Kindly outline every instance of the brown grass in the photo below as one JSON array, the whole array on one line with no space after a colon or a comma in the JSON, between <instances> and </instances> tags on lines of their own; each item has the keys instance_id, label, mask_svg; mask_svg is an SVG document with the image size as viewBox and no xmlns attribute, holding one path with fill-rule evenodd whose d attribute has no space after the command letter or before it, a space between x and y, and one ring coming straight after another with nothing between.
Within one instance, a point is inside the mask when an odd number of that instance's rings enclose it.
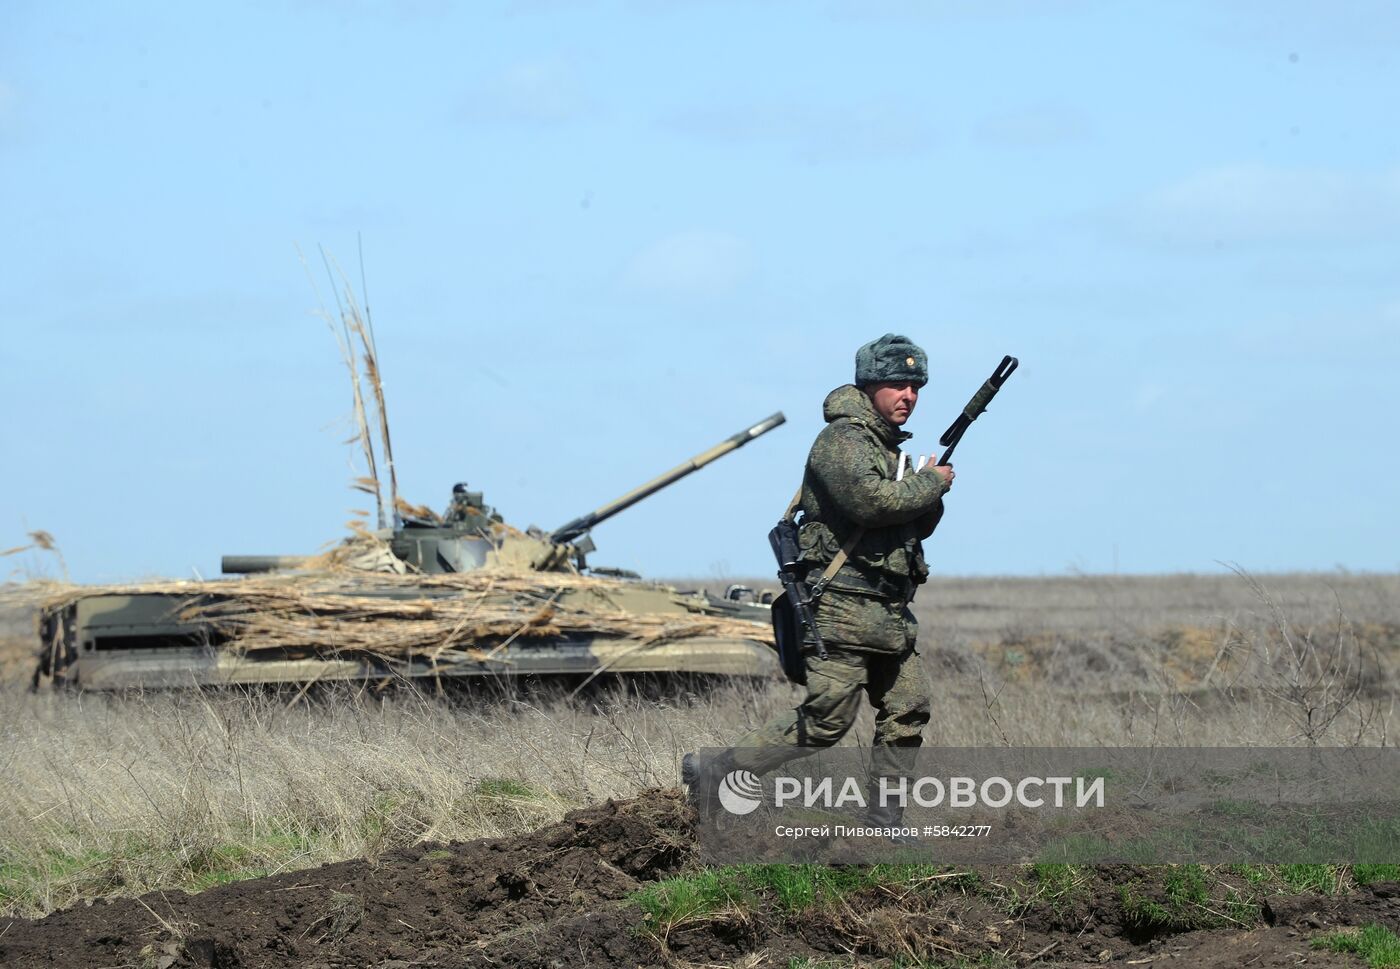
<instances>
[{"instance_id":1,"label":"brown grass","mask_svg":"<svg viewBox=\"0 0 1400 969\"><path fill-rule=\"evenodd\" d=\"M798 691L781 683L654 700L618 692L588 701L532 696L443 700L400 692L382 700L336 691L313 703L270 692L173 693L107 696L25 692L29 669L24 594L0 586L1 720L5 733L0 802L0 911L40 913L84 895L135 893L159 886L199 887L221 879L351 857L422 839L464 838L526 831L576 806L676 783L679 756L694 747L722 745L798 699ZM934 713L925 742L943 745L1256 745L1388 743L1400 629L1400 579L1390 576L1285 576L1263 581L1264 603L1236 577L941 580L924 591L918 608ZM867 709L843 744L869 743L874 723ZM1309 730L1308 710L1327 713Z\"/></svg>"}]
</instances>

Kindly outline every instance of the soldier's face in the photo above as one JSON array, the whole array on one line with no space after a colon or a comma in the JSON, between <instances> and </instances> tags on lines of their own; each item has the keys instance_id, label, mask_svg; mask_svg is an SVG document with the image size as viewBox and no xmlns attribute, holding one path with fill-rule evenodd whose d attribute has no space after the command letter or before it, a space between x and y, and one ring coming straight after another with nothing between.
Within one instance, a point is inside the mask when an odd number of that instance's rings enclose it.
<instances>
[{"instance_id":1,"label":"soldier's face","mask_svg":"<svg viewBox=\"0 0 1400 969\"><path fill-rule=\"evenodd\" d=\"M916 405L919 393L919 387L911 382L891 383L886 382L869 385L865 390L877 412L893 426L900 427L908 420Z\"/></svg>"}]
</instances>

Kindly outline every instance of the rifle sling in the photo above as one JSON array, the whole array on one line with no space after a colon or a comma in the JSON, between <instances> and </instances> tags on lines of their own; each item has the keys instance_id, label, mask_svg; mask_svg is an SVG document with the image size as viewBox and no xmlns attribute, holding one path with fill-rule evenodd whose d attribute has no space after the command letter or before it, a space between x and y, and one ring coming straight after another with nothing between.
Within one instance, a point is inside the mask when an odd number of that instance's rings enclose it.
<instances>
[{"instance_id":1,"label":"rifle sling","mask_svg":"<svg viewBox=\"0 0 1400 969\"><path fill-rule=\"evenodd\" d=\"M862 527L856 529L837 553L812 588L812 596L819 597L829 583L845 564L866 530ZM783 516L784 520L792 521L800 504L803 487L800 485Z\"/></svg>"}]
</instances>

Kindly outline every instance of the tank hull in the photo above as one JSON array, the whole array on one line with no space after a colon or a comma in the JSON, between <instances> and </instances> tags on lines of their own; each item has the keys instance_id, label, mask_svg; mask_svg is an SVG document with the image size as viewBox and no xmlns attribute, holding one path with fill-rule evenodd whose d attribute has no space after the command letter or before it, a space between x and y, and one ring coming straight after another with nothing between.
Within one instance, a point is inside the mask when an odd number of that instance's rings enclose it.
<instances>
[{"instance_id":1,"label":"tank hull","mask_svg":"<svg viewBox=\"0 0 1400 969\"><path fill-rule=\"evenodd\" d=\"M605 582L592 578L494 577L519 586L500 593L487 573L424 585L411 579L322 577L266 582L171 583L167 588L72 591L40 610L40 673L58 685L104 690L382 679L556 677L632 674L687 674L755 678L777 675L766 606L728 601L648 583Z\"/></svg>"}]
</instances>

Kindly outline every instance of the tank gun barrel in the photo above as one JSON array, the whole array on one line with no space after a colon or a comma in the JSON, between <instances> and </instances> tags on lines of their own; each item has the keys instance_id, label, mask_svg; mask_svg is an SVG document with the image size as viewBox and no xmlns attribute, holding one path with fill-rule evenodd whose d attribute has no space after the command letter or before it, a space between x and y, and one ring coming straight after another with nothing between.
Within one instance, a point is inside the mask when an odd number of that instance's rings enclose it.
<instances>
[{"instance_id":1,"label":"tank gun barrel","mask_svg":"<svg viewBox=\"0 0 1400 969\"><path fill-rule=\"evenodd\" d=\"M293 569L303 566L308 560L309 556L249 555L226 555L221 558L221 571L225 574L243 574L262 573L286 569Z\"/></svg>"},{"instance_id":2,"label":"tank gun barrel","mask_svg":"<svg viewBox=\"0 0 1400 969\"><path fill-rule=\"evenodd\" d=\"M786 418L782 412L778 412L739 432L609 503L569 522L554 531L550 537L553 542L562 544L573 541L586 533L596 525L698 469L784 423Z\"/></svg>"}]
</instances>

